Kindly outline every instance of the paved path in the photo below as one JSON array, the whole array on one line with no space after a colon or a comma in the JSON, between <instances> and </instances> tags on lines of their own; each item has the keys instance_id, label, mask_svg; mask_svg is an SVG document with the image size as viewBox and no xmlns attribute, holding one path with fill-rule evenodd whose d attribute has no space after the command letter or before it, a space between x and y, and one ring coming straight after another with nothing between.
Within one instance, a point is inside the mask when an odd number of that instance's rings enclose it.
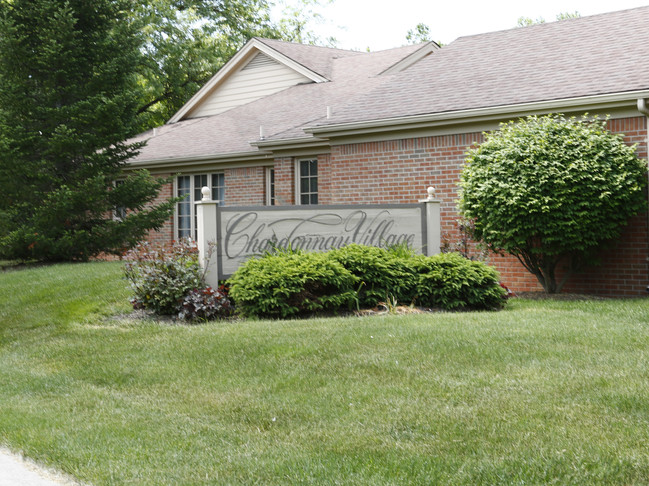
<instances>
[{"instance_id":1,"label":"paved path","mask_svg":"<svg viewBox=\"0 0 649 486\"><path fill-rule=\"evenodd\" d=\"M70 486L78 484L63 475L39 466L35 463L27 459L25 459L0 446L0 486Z\"/></svg>"}]
</instances>

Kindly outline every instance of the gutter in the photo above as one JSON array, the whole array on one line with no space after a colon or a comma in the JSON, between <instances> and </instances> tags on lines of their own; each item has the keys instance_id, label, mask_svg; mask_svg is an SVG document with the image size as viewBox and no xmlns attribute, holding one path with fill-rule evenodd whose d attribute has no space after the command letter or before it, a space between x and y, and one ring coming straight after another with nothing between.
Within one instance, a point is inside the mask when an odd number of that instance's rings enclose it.
<instances>
[{"instance_id":1,"label":"gutter","mask_svg":"<svg viewBox=\"0 0 649 486\"><path fill-rule=\"evenodd\" d=\"M637 98L637 107L638 111L646 117L646 133L647 157L649 160L649 107L646 98ZM649 250L649 209L647 212L647 226L648 236L647 247ZM646 291L649 292L649 284L646 288ZM646 259L647 262L649 262L649 255ZM648 174L648 183L649 181L649 172Z\"/></svg>"},{"instance_id":2,"label":"gutter","mask_svg":"<svg viewBox=\"0 0 649 486\"><path fill-rule=\"evenodd\" d=\"M494 106L474 109L459 110L419 115L415 115L369 120L358 122L346 122L328 125L318 125L304 128L304 132L323 137L331 137L400 130L422 127L444 126L500 119L505 116L534 112L543 113L569 110L573 108L583 112L600 109L606 109L624 106L628 106L629 102L641 98L649 98L649 90L634 91L582 97L566 98L556 100Z\"/></svg>"},{"instance_id":3,"label":"gutter","mask_svg":"<svg viewBox=\"0 0 649 486\"><path fill-rule=\"evenodd\" d=\"M202 156L154 159L139 161L128 161L125 170L132 170L145 168L148 169L154 168L159 169L178 166L178 164L187 165L206 165L212 163L222 164L230 166L235 165L240 166L243 162L260 161L268 159L273 159L273 155L271 152L259 151L244 152Z\"/></svg>"},{"instance_id":4,"label":"gutter","mask_svg":"<svg viewBox=\"0 0 649 486\"><path fill-rule=\"evenodd\" d=\"M330 144L329 140L312 136L308 136L306 137L297 137L288 139L273 139L265 140L261 139L250 143L250 145L261 149L267 149L275 151L280 150L302 149L306 148L323 147L329 148Z\"/></svg>"}]
</instances>

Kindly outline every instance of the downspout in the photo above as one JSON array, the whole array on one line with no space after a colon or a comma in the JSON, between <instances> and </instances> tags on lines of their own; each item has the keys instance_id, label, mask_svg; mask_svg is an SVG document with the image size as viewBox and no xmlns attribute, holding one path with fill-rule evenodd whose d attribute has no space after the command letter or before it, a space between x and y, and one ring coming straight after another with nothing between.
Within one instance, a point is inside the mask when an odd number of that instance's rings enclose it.
<instances>
[{"instance_id":1,"label":"downspout","mask_svg":"<svg viewBox=\"0 0 649 486\"><path fill-rule=\"evenodd\" d=\"M646 117L646 137L645 141L647 146L647 157L649 160L649 107L646 99L641 98L637 100L637 107L638 111ZM649 233L649 210L647 214L648 219L647 226ZM649 284L645 290L649 293ZM649 250L649 234L648 237L648 241L647 245ZM649 262L649 257L647 257L647 261ZM648 176L649 179L649 173Z\"/></svg>"}]
</instances>

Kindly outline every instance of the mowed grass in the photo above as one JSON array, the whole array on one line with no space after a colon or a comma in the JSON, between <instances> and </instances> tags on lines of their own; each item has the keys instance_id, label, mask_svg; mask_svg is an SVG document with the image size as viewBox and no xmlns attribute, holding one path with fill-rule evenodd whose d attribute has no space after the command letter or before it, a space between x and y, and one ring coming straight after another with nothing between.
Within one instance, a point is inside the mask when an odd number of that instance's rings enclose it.
<instances>
[{"instance_id":1,"label":"mowed grass","mask_svg":"<svg viewBox=\"0 0 649 486\"><path fill-rule=\"evenodd\" d=\"M328 318L287 321L242 321L184 325L110 317L128 311L128 294L119 263L75 264L0 272L0 443L92 484L372 484L647 484L649 480L649 299L564 302L512 300L504 311L396 316Z\"/></svg>"}]
</instances>

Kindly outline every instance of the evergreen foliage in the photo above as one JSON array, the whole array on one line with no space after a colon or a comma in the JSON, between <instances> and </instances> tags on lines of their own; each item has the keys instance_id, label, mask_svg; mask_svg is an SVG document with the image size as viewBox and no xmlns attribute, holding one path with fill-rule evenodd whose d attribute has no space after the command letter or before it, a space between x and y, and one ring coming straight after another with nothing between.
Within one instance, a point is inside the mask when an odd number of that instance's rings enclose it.
<instances>
[{"instance_id":1,"label":"evergreen foliage","mask_svg":"<svg viewBox=\"0 0 649 486\"><path fill-rule=\"evenodd\" d=\"M312 253L300 251L280 251L273 253L268 253L261 258L248 260L235 273L229 281L231 298L235 301L238 310L242 315L282 318L316 312L333 311L343 308L350 308L354 301L355 295L354 289L357 279L338 262L328 257L327 253Z\"/></svg>"},{"instance_id":2,"label":"evergreen foliage","mask_svg":"<svg viewBox=\"0 0 649 486\"><path fill-rule=\"evenodd\" d=\"M308 253L300 251L279 251L246 261L229 280L230 294L238 311L245 315L264 317L285 317L322 311L334 311L348 308L353 304L359 307L372 307L382 302L392 302L396 304L415 305L450 310L464 309L485 310L501 308L505 304L506 292L500 285L498 273L483 263L469 260L457 254L441 254L428 257L397 249L385 249L354 244L324 253Z\"/></svg>"},{"instance_id":3,"label":"evergreen foliage","mask_svg":"<svg viewBox=\"0 0 649 486\"><path fill-rule=\"evenodd\" d=\"M617 239L630 217L646 209L645 189L647 174L647 163L636 156L635 148L625 144L623 138L608 131L603 120L546 115L503 124L500 130L487 134L484 143L469 152L467 164L462 173L460 209L466 219L474 221L473 236L495 251L513 254L534 275L548 293L560 292L568 277L585 263L594 263L595 252L606 242Z\"/></svg>"},{"instance_id":4,"label":"evergreen foliage","mask_svg":"<svg viewBox=\"0 0 649 486\"><path fill-rule=\"evenodd\" d=\"M498 309L503 305L507 295L506 291L499 283L499 275L497 271L482 262L469 260L457 253L446 253L428 257L417 257L414 262L416 277L413 300L420 305L430 307L438 307L449 310L460 309Z\"/></svg>"},{"instance_id":5,"label":"evergreen foliage","mask_svg":"<svg viewBox=\"0 0 649 486\"><path fill-rule=\"evenodd\" d=\"M64 260L85 260L102 252L119 253L136 243L151 229L157 229L168 219L173 201L155 207L151 206L163 182L141 171L123 177L125 163L141 145L123 143L135 131L139 88L132 68L140 63L142 40L136 24L128 19L135 4L128 0L0 0L0 187L0 257L13 259ZM124 218L113 218L113 212L119 212ZM122 183L115 187L114 182L122 177Z\"/></svg>"},{"instance_id":6,"label":"evergreen foliage","mask_svg":"<svg viewBox=\"0 0 649 486\"><path fill-rule=\"evenodd\" d=\"M357 288L358 296L358 302L361 307L375 307L379 302L389 300L391 296L396 297L400 302L412 300L411 291L415 285L416 277L412 267L410 258L406 258L389 249L353 244L329 252L329 257L340 263L355 276L359 279L360 284Z\"/></svg>"}]
</instances>

